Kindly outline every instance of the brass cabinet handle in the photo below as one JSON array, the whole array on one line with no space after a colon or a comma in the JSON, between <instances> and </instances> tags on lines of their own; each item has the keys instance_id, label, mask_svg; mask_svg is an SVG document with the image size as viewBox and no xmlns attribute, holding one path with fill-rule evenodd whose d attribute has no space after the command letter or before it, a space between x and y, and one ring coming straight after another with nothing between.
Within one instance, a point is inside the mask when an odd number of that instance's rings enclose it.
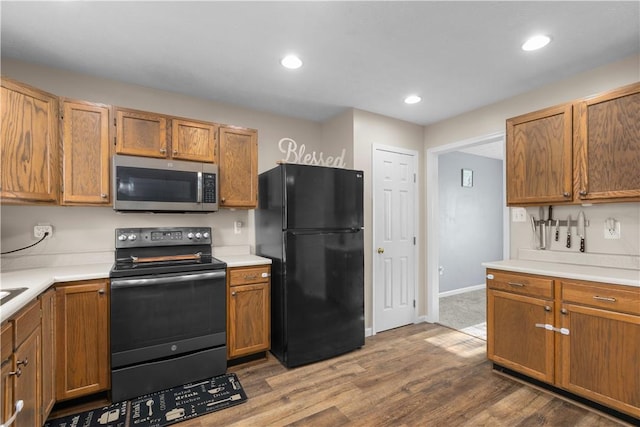
<instances>
[{"instance_id":1,"label":"brass cabinet handle","mask_svg":"<svg viewBox=\"0 0 640 427\"><path fill-rule=\"evenodd\" d=\"M19 368L15 371L11 371L7 374L10 376L13 376L20 377L22 372L20 368Z\"/></svg>"},{"instance_id":2,"label":"brass cabinet handle","mask_svg":"<svg viewBox=\"0 0 640 427\"><path fill-rule=\"evenodd\" d=\"M615 302L617 301L616 298L610 297L605 297L597 296L598 295L594 296L593 297L594 300L610 302Z\"/></svg>"},{"instance_id":3,"label":"brass cabinet handle","mask_svg":"<svg viewBox=\"0 0 640 427\"><path fill-rule=\"evenodd\" d=\"M564 192L563 195L566 199L567 198L571 196L571 193L569 192Z\"/></svg>"},{"instance_id":4,"label":"brass cabinet handle","mask_svg":"<svg viewBox=\"0 0 640 427\"><path fill-rule=\"evenodd\" d=\"M16 362L16 366L18 367L23 366L27 366L29 364L29 360L30 359L26 358L22 361L20 361L20 360Z\"/></svg>"},{"instance_id":5,"label":"brass cabinet handle","mask_svg":"<svg viewBox=\"0 0 640 427\"><path fill-rule=\"evenodd\" d=\"M521 283L513 282L508 282L508 285L519 287L524 287L525 285Z\"/></svg>"}]
</instances>

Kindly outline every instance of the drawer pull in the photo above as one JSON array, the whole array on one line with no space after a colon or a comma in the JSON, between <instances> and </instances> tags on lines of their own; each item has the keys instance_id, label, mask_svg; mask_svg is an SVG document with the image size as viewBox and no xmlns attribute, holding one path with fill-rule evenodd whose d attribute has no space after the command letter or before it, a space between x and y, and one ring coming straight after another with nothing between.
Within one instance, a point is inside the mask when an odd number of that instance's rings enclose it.
<instances>
[{"instance_id":1,"label":"drawer pull","mask_svg":"<svg viewBox=\"0 0 640 427\"><path fill-rule=\"evenodd\" d=\"M597 296L593 296L593 299L600 301L612 302L616 302L617 301L616 298L610 297L603 297L599 296L595 295Z\"/></svg>"},{"instance_id":2,"label":"drawer pull","mask_svg":"<svg viewBox=\"0 0 640 427\"><path fill-rule=\"evenodd\" d=\"M517 287L524 287L525 285L521 283L513 282L508 282L508 286L509 285Z\"/></svg>"}]
</instances>

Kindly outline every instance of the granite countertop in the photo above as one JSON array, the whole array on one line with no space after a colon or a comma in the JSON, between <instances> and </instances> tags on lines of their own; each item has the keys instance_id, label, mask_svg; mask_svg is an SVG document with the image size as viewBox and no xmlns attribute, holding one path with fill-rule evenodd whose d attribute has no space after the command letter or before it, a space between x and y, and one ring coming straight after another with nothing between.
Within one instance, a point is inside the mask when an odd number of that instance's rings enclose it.
<instances>
[{"instance_id":1,"label":"granite countertop","mask_svg":"<svg viewBox=\"0 0 640 427\"><path fill-rule=\"evenodd\" d=\"M80 265L73 265L24 269L9 271L3 271L0 275L0 290L19 288L27 288L25 291L4 303L0 307L0 323L5 321L55 283L95 279L108 278L113 262L106 263L96 263ZM272 264L270 259L246 253L244 254L233 253L216 255L217 258L227 263L228 267Z\"/></svg>"},{"instance_id":2,"label":"granite countertop","mask_svg":"<svg viewBox=\"0 0 640 427\"><path fill-rule=\"evenodd\" d=\"M483 267L509 271L565 278L581 280L640 287L640 270L616 268L576 264L558 263L543 261L537 261L517 259L491 262L482 263Z\"/></svg>"}]
</instances>

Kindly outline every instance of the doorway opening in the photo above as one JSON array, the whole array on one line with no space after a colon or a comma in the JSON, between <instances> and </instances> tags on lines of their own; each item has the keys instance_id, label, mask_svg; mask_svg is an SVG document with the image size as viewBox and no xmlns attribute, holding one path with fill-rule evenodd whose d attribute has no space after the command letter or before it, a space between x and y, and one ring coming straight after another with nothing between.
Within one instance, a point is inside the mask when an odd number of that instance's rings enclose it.
<instances>
[{"instance_id":1,"label":"doorway opening","mask_svg":"<svg viewBox=\"0 0 640 427\"><path fill-rule=\"evenodd\" d=\"M509 258L509 235L508 210L506 203L504 156L504 132L493 134L432 148L427 151L427 282L426 321L443 324L481 338L486 337L486 321L484 292L485 286L483 262Z\"/></svg>"}]
</instances>

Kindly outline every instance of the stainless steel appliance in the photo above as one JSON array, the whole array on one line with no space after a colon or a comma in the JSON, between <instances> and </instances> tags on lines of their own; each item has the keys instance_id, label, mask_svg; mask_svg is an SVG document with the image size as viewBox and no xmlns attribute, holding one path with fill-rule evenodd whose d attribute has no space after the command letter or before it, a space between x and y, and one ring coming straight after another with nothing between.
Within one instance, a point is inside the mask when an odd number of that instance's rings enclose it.
<instances>
[{"instance_id":1,"label":"stainless steel appliance","mask_svg":"<svg viewBox=\"0 0 640 427\"><path fill-rule=\"evenodd\" d=\"M113 155L113 185L114 209L118 211L185 212L213 212L218 210L218 167L214 164L119 155Z\"/></svg>"},{"instance_id":2,"label":"stainless steel appliance","mask_svg":"<svg viewBox=\"0 0 640 427\"><path fill-rule=\"evenodd\" d=\"M174 227L170 228L120 228L115 231L116 261L111 271L110 332L112 401L116 402L190 382L226 373L226 264L211 255L211 229L207 227Z\"/></svg>"},{"instance_id":3,"label":"stainless steel appliance","mask_svg":"<svg viewBox=\"0 0 640 427\"><path fill-rule=\"evenodd\" d=\"M284 164L261 174L259 178L259 206L256 212L256 253L272 259L272 275L271 352L288 368L321 360L353 350L364 345L364 261L363 238L363 173L358 171L315 166Z\"/></svg>"}]
</instances>

